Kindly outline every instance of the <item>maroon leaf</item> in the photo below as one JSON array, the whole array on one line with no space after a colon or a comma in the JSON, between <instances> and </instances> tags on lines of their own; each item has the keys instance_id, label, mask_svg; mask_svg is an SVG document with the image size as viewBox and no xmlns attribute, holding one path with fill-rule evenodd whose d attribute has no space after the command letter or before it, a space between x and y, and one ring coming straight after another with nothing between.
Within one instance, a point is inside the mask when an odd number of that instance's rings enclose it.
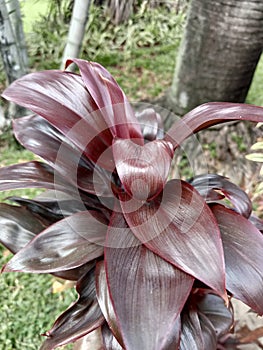
<instances>
[{"instance_id":1,"label":"maroon leaf","mask_svg":"<svg viewBox=\"0 0 263 350\"><path fill-rule=\"evenodd\" d=\"M106 276L104 261L101 261L96 264L96 284L97 298L102 312L107 322L110 329L114 336L118 341L118 343L124 346L123 343L122 336L121 336L115 312L110 298L108 286ZM111 342L114 342L113 338Z\"/></svg>"},{"instance_id":2,"label":"maroon leaf","mask_svg":"<svg viewBox=\"0 0 263 350\"><path fill-rule=\"evenodd\" d=\"M212 324L209 320L205 315L198 312L195 306L193 307L189 306L183 313L182 318L182 325L181 340L179 350L213 350L217 350L217 338Z\"/></svg>"},{"instance_id":3,"label":"maroon leaf","mask_svg":"<svg viewBox=\"0 0 263 350\"><path fill-rule=\"evenodd\" d=\"M162 194L153 201L145 203L131 199L124 195L122 197L123 201L121 203L124 215L130 228L138 239L152 251L179 268L205 283L225 298L225 280L224 259L222 243L218 226L214 216L202 197L199 194L191 185L183 181L177 180L172 180L167 183Z\"/></svg>"},{"instance_id":4,"label":"maroon leaf","mask_svg":"<svg viewBox=\"0 0 263 350\"><path fill-rule=\"evenodd\" d=\"M252 209L252 204L250 199L248 196L241 188L227 180L224 176L216 175L218 174L207 174L201 175L195 177L188 182L195 187L200 194L207 200L217 200L223 198L216 198L215 193L213 198L210 196L212 195L211 191L220 190L232 203L240 214L247 218L250 216Z\"/></svg>"},{"instance_id":5,"label":"maroon leaf","mask_svg":"<svg viewBox=\"0 0 263 350\"><path fill-rule=\"evenodd\" d=\"M4 92L2 96L6 99L16 103L26 108L43 117L55 127L70 140L89 158L96 161L99 157L111 143L113 137L108 130L108 127L99 111L96 111L98 107L90 95L85 86L81 77L72 73L53 70L36 72L26 75L12 83Z\"/></svg>"},{"instance_id":6,"label":"maroon leaf","mask_svg":"<svg viewBox=\"0 0 263 350\"><path fill-rule=\"evenodd\" d=\"M214 102L209 102L195 108L180 119L169 129L165 137L165 140L170 141L176 149L187 137L201 130L220 123L237 120L238 121L246 120L256 122L263 122L263 108L252 105L236 103Z\"/></svg>"},{"instance_id":7,"label":"maroon leaf","mask_svg":"<svg viewBox=\"0 0 263 350\"><path fill-rule=\"evenodd\" d=\"M227 289L238 299L239 299L249 306L261 315L263 314L263 291L262 287L263 279L263 257L262 253L263 249L263 236L255 226L249 221L239 214L221 205L213 205L211 208L218 222L220 229L224 248L226 267L226 281Z\"/></svg>"},{"instance_id":8,"label":"maroon leaf","mask_svg":"<svg viewBox=\"0 0 263 350\"><path fill-rule=\"evenodd\" d=\"M45 120L41 117L35 115L17 119L14 122L14 129L16 137L23 146L42 158L70 182L74 185L90 193L101 195L105 195L109 194L110 180L110 174L106 171L98 166L96 166L82 154L82 152L63 135Z\"/></svg>"},{"instance_id":9,"label":"maroon leaf","mask_svg":"<svg viewBox=\"0 0 263 350\"><path fill-rule=\"evenodd\" d=\"M36 161L32 161L25 163L17 164L1 168L0 169L0 191L11 190L21 188L39 188L54 189L58 191L62 191L68 193L75 193L76 189L70 186L70 184L58 174L54 175L53 169L47 164Z\"/></svg>"},{"instance_id":10,"label":"maroon leaf","mask_svg":"<svg viewBox=\"0 0 263 350\"><path fill-rule=\"evenodd\" d=\"M105 235L107 228L107 223L103 216L97 212L87 211L74 214L52 225L38 235L26 246L15 255L7 264L4 268L4 272L14 271L18 271L38 273L49 273L71 269L82 265L99 257L103 254L103 250Z\"/></svg>"},{"instance_id":11,"label":"maroon leaf","mask_svg":"<svg viewBox=\"0 0 263 350\"><path fill-rule=\"evenodd\" d=\"M123 350L123 347L121 346L113 335L109 328L107 323L105 322L101 328L102 336L103 340L104 348L103 350Z\"/></svg>"},{"instance_id":12,"label":"maroon leaf","mask_svg":"<svg viewBox=\"0 0 263 350\"><path fill-rule=\"evenodd\" d=\"M180 350L199 350L203 349L203 342L201 328L196 308L193 309L189 307L190 308L185 311L184 311L181 317L181 322L182 326L181 333Z\"/></svg>"},{"instance_id":13,"label":"maroon leaf","mask_svg":"<svg viewBox=\"0 0 263 350\"><path fill-rule=\"evenodd\" d=\"M147 108L142 111L136 113L136 116L140 124L143 136L145 140L152 141L156 139L163 139L164 134L162 120L160 114L156 113L154 109L150 108Z\"/></svg>"},{"instance_id":14,"label":"maroon leaf","mask_svg":"<svg viewBox=\"0 0 263 350\"><path fill-rule=\"evenodd\" d=\"M219 338L228 332L233 324L234 318L233 320L233 315L229 308L227 308L222 298L214 294L209 293L209 294L200 295L197 302L197 306L200 313L204 314L209 320L212 324L216 333L218 339Z\"/></svg>"},{"instance_id":15,"label":"maroon leaf","mask_svg":"<svg viewBox=\"0 0 263 350\"><path fill-rule=\"evenodd\" d=\"M17 197L8 197L8 200L16 203L26 208L33 214L42 219L48 226L55 222L59 221L65 217L81 211L85 211L86 209L84 205L81 201L75 200L74 198L70 200L36 200L28 199Z\"/></svg>"},{"instance_id":16,"label":"maroon leaf","mask_svg":"<svg viewBox=\"0 0 263 350\"><path fill-rule=\"evenodd\" d=\"M45 228L39 219L38 219L25 208L17 206L12 206L7 204L1 203L0 206L0 243L2 244L13 253L17 252L21 249L32 239L40 232Z\"/></svg>"},{"instance_id":17,"label":"maroon leaf","mask_svg":"<svg viewBox=\"0 0 263 350\"><path fill-rule=\"evenodd\" d=\"M184 305L193 284L193 278L182 271L176 268L153 253L140 243L132 233L121 214L115 213L112 218L107 235L105 251L105 263L107 280L110 294L115 312L120 325L120 329L126 350L137 349L166 349L170 344L172 331L174 332L178 316ZM179 331L176 337L179 338Z\"/></svg>"},{"instance_id":18,"label":"maroon leaf","mask_svg":"<svg viewBox=\"0 0 263 350\"><path fill-rule=\"evenodd\" d=\"M78 281L76 289L79 295L77 302L61 315L56 321L50 331L49 331L44 334L48 337L39 350L52 350L59 346L65 345L78 339L89 333L100 326L104 323L104 318L100 310L96 297L94 268L89 271Z\"/></svg>"},{"instance_id":19,"label":"maroon leaf","mask_svg":"<svg viewBox=\"0 0 263 350\"><path fill-rule=\"evenodd\" d=\"M67 61L66 66L73 62L77 65L80 70L81 75L86 87L102 114L106 123L110 129L113 136L125 139L134 138L138 139L138 142L142 141L142 136L139 124L129 103L124 93L110 73L102 66L95 62L89 62L79 59L72 59Z\"/></svg>"},{"instance_id":20,"label":"maroon leaf","mask_svg":"<svg viewBox=\"0 0 263 350\"><path fill-rule=\"evenodd\" d=\"M80 279L83 275L93 267L94 267L94 261L91 261L80 266L72 269L67 270L63 270L52 273L52 275L53 275L59 278L67 280L76 281Z\"/></svg>"},{"instance_id":21,"label":"maroon leaf","mask_svg":"<svg viewBox=\"0 0 263 350\"><path fill-rule=\"evenodd\" d=\"M144 200L149 199L157 195L161 192L167 179L170 168L173 153L169 144L161 140L157 140L146 144L143 146L138 145L131 140L115 139L113 143L113 153L117 171L121 181L126 191L135 198Z\"/></svg>"},{"instance_id":22,"label":"maroon leaf","mask_svg":"<svg viewBox=\"0 0 263 350\"><path fill-rule=\"evenodd\" d=\"M257 217L257 216L253 214L249 217L249 221L251 221L256 228L262 233L263 233L263 220Z\"/></svg>"}]
</instances>

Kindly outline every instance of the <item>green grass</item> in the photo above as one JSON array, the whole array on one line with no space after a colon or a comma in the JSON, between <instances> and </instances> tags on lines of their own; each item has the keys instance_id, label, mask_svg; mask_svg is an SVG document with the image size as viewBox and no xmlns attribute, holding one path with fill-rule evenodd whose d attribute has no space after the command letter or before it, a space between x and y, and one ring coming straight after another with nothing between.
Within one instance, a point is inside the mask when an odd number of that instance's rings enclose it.
<instances>
[{"instance_id":1,"label":"green grass","mask_svg":"<svg viewBox=\"0 0 263 350\"><path fill-rule=\"evenodd\" d=\"M52 284L54 280L51 276L41 275L14 273L1 274L0 281L1 304L0 311L1 326L0 329L0 350L34 350L38 349L44 338L40 335L49 329L52 325L53 321L60 313L66 309L75 297L74 290L69 290L56 294L52 292ZM7 251L0 247L1 259L1 265L7 261L10 257Z\"/></svg>"}]
</instances>

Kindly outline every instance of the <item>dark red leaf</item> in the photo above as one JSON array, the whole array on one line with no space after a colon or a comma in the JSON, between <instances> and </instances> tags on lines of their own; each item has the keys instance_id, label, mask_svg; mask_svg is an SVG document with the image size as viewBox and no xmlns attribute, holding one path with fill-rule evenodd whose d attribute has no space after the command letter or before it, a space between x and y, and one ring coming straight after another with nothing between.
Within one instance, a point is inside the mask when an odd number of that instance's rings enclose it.
<instances>
[{"instance_id":1,"label":"dark red leaf","mask_svg":"<svg viewBox=\"0 0 263 350\"><path fill-rule=\"evenodd\" d=\"M144 244L152 251L179 268L205 283L225 298L225 281L224 258L222 243L218 226L213 214L199 193L189 184L183 181L177 180L171 180L166 185L162 194L154 200L148 203L143 203L130 198L124 195L121 203L123 212L130 228L139 240Z\"/></svg>"},{"instance_id":2,"label":"dark red leaf","mask_svg":"<svg viewBox=\"0 0 263 350\"><path fill-rule=\"evenodd\" d=\"M13 253L17 252L21 249L40 232L45 228L41 221L39 220L25 208L17 206L12 206L4 203L0 203L0 243L2 244Z\"/></svg>"},{"instance_id":3,"label":"dark red leaf","mask_svg":"<svg viewBox=\"0 0 263 350\"><path fill-rule=\"evenodd\" d=\"M59 346L65 345L78 339L89 333L100 326L104 323L104 318L101 312L96 298L95 281L95 269L91 268L78 282L76 288L79 295L79 298L76 303L63 313L56 321L50 331L49 331L44 334L48 337L39 350L52 350Z\"/></svg>"},{"instance_id":4,"label":"dark red leaf","mask_svg":"<svg viewBox=\"0 0 263 350\"><path fill-rule=\"evenodd\" d=\"M216 198L216 195L211 193L211 191L220 190L232 203L235 207L238 212L247 218L250 216L252 209L252 204L250 199L248 196L241 188L227 180L224 176L222 176L215 174L207 174L201 175L195 177L188 182L195 187L198 192L207 200L217 200L223 198ZM213 194L214 198L211 197Z\"/></svg>"},{"instance_id":5,"label":"dark red leaf","mask_svg":"<svg viewBox=\"0 0 263 350\"><path fill-rule=\"evenodd\" d=\"M138 139L138 142L142 141L142 136L139 124L134 114L133 110L124 93L110 73L102 66L95 62L90 62L79 59L72 59L67 61L66 66L73 62L77 65L80 70L81 76L85 84L87 89L92 97L104 118L107 125L110 129L113 136L125 139L134 138Z\"/></svg>"},{"instance_id":6,"label":"dark red leaf","mask_svg":"<svg viewBox=\"0 0 263 350\"><path fill-rule=\"evenodd\" d=\"M253 214L249 217L249 221L251 221L256 228L262 233L263 233L263 220L257 217L257 216Z\"/></svg>"},{"instance_id":7,"label":"dark red leaf","mask_svg":"<svg viewBox=\"0 0 263 350\"><path fill-rule=\"evenodd\" d=\"M205 294L199 297L197 302L197 306L200 313L204 314L209 320L212 324L216 333L218 339L219 338L228 332L233 324L234 319L233 318L233 314L229 308L225 304L222 298L214 294L208 293L210 294Z\"/></svg>"},{"instance_id":8,"label":"dark red leaf","mask_svg":"<svg viewBox=\"0 0 263 350\"><path fill-rule=\"evenodd\" d=\"M121 346L113 335L106 322L105 322L101 328L102 336L104 347L104 349L102 350L123 350L123 347Z\"/></svg>"},{"instance_id":9,"label":"dark red leaf","mask_svg":"<svg viewBox=\"0 0 263 350\"><path fill-rule=\"evenodd\" d=\"M104 196L110 193L110 174L105 170L94 164L82 154L82 152L67 138L40 116L27 116L27 117L16 119L14 122L14 129L16 137L23 146L42 158L70 182L74 185L90 193Z\"/></svg>"},{"instance_id":10,"label":"dark red leaf","mask_svg":"<svg viewBox=\"0 0 263 350\"><path fill-rule=\"evenodd\" d=\"M201 105L195 108L180 119L169 129L165 137L166 140L171 142L175 149L188 137L201 130L220 123L237 120L238 121L246 120L256 122L263 122L263 108L256 106L247 104L219 102L210 102Z\"/></svg>"},{"instance_id":11,"label":"dark red leaf","mask_svg":"<svg viewBox=\"0 0 263 350\"><path fill-rule=\"evenodd\" d=\"M238 299L239 299L249 306L261 315L263 314L263 290L262 286L263 282L263 236L259 231L252 223L236 212L221 205L213 205L211 208L218 222L220 229L224 248L226 267L226 281L227 289Z\"/></svg>"},{"instance_id":12,"label":"dark red leaf","mask_svg":"<svg viewBox=\"0 0 263 350\"><path fill-rule=\"evenodd\" d=\"M53 169L47 164L36 161L30 161L32 162L22 163L0 168L0 191L11 190L21 188L40 188L53 189L64 192L69 193L76 193L76 189L69 184L65 179L58 174L54 174Z\"/></svg>"},{"instance_id":13,"label":"dark red leaf","mask_svg":"<svg viewBox=\"0 0 263 350\"><path fill-rule=\"evenodd\" d=\"M141 200L145 200L153 197L157 195L161 192L167 179L170 168L173 153L169 143L167 143L161 140L156 140L148 143L143 146L138 145L131 140L115 139L113 143L113 153L117 171L121 181L126 191L133 197Z\"/></svg>"},{"instance_id":14,"label":"dark red leaf","mask_svg":"<svg viewBox=\"0 0 263 350\"><path fill-rule=\"evenodd\" d=\"M135 114L140 124L143 136L145 140L152 141L156 139L162 139L164 135L162 120L160 114L156 113L154 109L150 108L147 108Z\"/></svg>"},{"instance_id":15,"label":"dark red leaf","mask_svg":"<svg viewBox=\"0 0 263 350\"><path fill-rule=\"evenodd\" d=\"M122 336L121 336L116 315L113 308L112 302L110 298L108 286L106 278L106 273L105 268L104 261L101 261L96 264L96 284L97 298L102 312L107 322L110 329L114 336L118 341L118 343L124 346L123 343Z\"/></svg>"},{"instance_id":16,"label":"dark red leaf","mask_svg":"<svg viewBox=\"0 0 263 350\"><path fill-rule=\"evenodd\" d=\"M27 208L31 213L36 215L41 218L48 226L55 222L59 221L65 217L81 211L85 211L86 207L84 206L83 202L77 200L73 198L69 200L43 200L39 199L39 200L28 199L17 197L8 197L8 200L17 203L25 208Z\"/></svg>"},{"instance_id":17,"label":"dark red leaf","mask_svg":"<svg viewBox=\"0 0 263 350\"><path fill-rule=\"evenodd\" d=\"M153 253L138 241L129 228L121 214L115 213L112 218L107 235L105 251L105 263L107 280L110 294L126 350L141 349L149 349L154 350L166 349L170 344L173 332L174 332L178 317L190 292L193 282L193 278L182 271L176 268ZM179 331L176 338L179 339Z\"/></svg>"},{"instance_id":18,"label":"dark red leaf","mask_svg":"<svg viewBox=\"0 0 263 350\"><path fill-rule=\"evenodd\" d=\"M193 308L193 309L189 307L189 309L185 310L182 315L181 318L181 333L180 350L202 350L203 348L203 342L201 328L196 308Z\"/></svg>"},{"instance_id":19,"label":"dark red leaf","mask_svg":"<svg viewBox=\"0 0 263 350\"><path fill-rule=\"evenodd\" d=\"M183 313L182 318L182 325L181 340L179 350L217 350L217 337L212 324L209 320L205 315L198 312L195 306L193 307L189 306Z\"/></svg>"},{"instance_id":20,"label":"dark red leaf","mask_svg":"<svg viewBox=\"0 0 263 350\"><path fill-rule=\"evenodd\" d=\"M91 261L80 266L72 269L66 270L57 271L57 272L51 274L59 278L67 280L76 281L80 279L86 272L90 270L90 268L94 266L94 261Z\"/></svg>"},{"instance_id":21,"label":"dark red leaf","mask_svg":"<svg viewBox=\"0 0 263 350\"><path fill-rule=\"evenodd\" d=\"M37 236L26 246L15 255L7 264L4 268L4 272L13 271L18 271L38 273L49 273L71 269L78 267L103 255L103 248L105 240L105 235L107 228L107 223L103 216L96 212L86 211L75 214L55 223Z\"/></svg>"},{"instance_id":22,"label":"dark red leaf","mask_svg":"<svg viewBox=\"0 0 263 350\"><path fill-rule=\"evenodd\" d=\"M98 107L86 88L81 77L73 73L56 70L50 70L48 71L36 72L26 75L12 83L4 92L2 96L6 99L16 103L26 108L43 117L55 127L70 140L90 159L97 161L99 157L110 145L112 140L112 136L108 130L108 127L99 111L96 111Z\"/></svg>"}]
</instances>

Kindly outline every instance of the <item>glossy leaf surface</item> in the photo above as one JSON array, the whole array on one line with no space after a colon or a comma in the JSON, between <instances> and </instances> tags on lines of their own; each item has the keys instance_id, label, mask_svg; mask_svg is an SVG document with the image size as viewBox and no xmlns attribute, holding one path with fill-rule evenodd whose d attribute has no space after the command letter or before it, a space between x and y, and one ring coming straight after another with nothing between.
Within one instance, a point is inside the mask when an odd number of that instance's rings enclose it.
<instances>
[{"instance_id":1,"label":"glossy leaf surface","mask_svg":"<svg viewBox=\"0 0 263 350\"><path fill-rule=\"evenodd\" d=\"M211 208L218 222L220 228L224 249L226 265L226 279L227 289L235 296L261 315L263 314L263 291L262 287L263 281L263 257L262 253L263 249L263 236L253 224L242 216L227 208L221 205L213 205Z\"/></svg>"},{"instance_id":2,"label":"glossy leaf surface","mask_svg":"<svg viewBox=\"0 0 263 350\"><path fill-rule=\"evenodd\" d=\"M216 333L218 339L219 338L228 332L233 324L233 315L229 308L226 307L223 299L216 295L208 293L202 296L197 300L197 305L199 312L205 315L209 320L212 324Z\"/></svg>"},{"instance_id":3,"label":"glossy leaf surface","mask_svg":"<svg viewBox=\"0 0 263 350\"><path fill-rule=\"evenodd\" d=\"M217 337L212 324L206 316L198 312L198 310L194 307L189 306L189 309L184 310L182 317L182 325L181 340L179 350L213 350L217 350Z\"/></svg>"},{"instance_id":4,"label":"glossy leaf surface","mask_svg":"<svg viewBox=\"0 0 263 350\"><path fill-rule=\"evenodd\" d=\"M4 271L18 271L40 273L50 273L75 268L101 256L103 253L103 247L105 240L105 236L107 225L103 216L96 212L95 213L85 212L77 213L58 222L49 227L37 236L26 246L15 255L5 266Z\"/></svg>"},{"instance_id":5,"label":"glossy leaf surface","mask_svg":"<svg viewBox=\"0 0 263 350\"><path fill-rule=\"evenodd\" d=\"M246 120L256 122L263 122L263 108L256 106L247 104L218 102L210 102L201 105L195 108L184 116L184 117L175 122L173 126L168 131L165 137L165 139L171 142L175 149L188 137L199 131L220 123L237 120L238 121Z\"/></svg>"},{"instance_id":6,"label":"glossy leaf surface","mask_svg":"<svg viewBox=\"0 0 263 350\"><path fill-rule=\"evenodd\" d=\"M74 185L90 193L101 195L105 195L109 193L110 180L110 176L107 171L94 164L84 156L80 150L66 137L57 130L42 117L33 115L17 119L14 122L14 129L16 137L23 146L42 158L51 166L58 171L59 174L63 176Z\"/></svg>"},{"instance_id":7,"label":"glossy leaf surface","mask_svg":"<svg viewBox=\"0 0 263 350\"><path fill-rule=\"evenodd\" d=\"M163 142L162 140L158 140L148 143L143 146L138 145L131 140L116 139L113 144L113 153L117 171L123 186L128 193L135 198L145 200L153 197L161 192L167 179L170 168L173 153L169 143Z\"/></svg>"},{"instance_id":8,"label":"glossy leaf surface","mask_svg":"<svg viewBox=\"0 0 263 350\"><path fill-rule=\"evenodd\" d=\"M79 298L76 303L63 313L56 321L50 331L49 331L44 334L48 337L39 350L52 350L59 346L72 342L89 333L103 324L104 318L100 310L96 297L95 283L94 268L89 271L78 281L76 289L79 295Z\"/></svg>"},{"instance_id":9,"label":"glossy leaf surface","mask_svg":"<svg viewBox=\"0 0 263 350\"><path fill-rule=\"evenodd\" d=\"M25 163L21 163L0 168L0 191L10 190L14 189L23 188L42 188L49 189L71 193L75 193L75 189L71 187L69 183L65 179L61 177L57 174L54 177L54 172L52 168L47 164L36 161L33 161Z\"/></svg>"},{"instance_id":10,"label":"glossy leaf surface","mask_svg":"<svg viewBox=\"0 0 263 350\"><path fill-rule=\"evenodd\" d=\"M8 197L8 200L17 203L21 206L28 209L28 211L42 218L47 223L50 225L54 222L58 221L66 217L78 212L83 211L86 209L82 202L74 199L68 200L39 200L29 199L18 197Z\"/></svg>"},{"instance_id":11,"label":"glossy leaf surface","mask_svg":"<svg viewBox=\"0 0 263 350\"><path fill-rule=\"evenodd\" d=\"M6 89L2 95L6 99L16 103L26 108L43 117L63 134L92 160L96 161L99 156L111 143L112 139L112 135L107 131L108 127L100 113L96 111L98 108L85 86L81 77L73 73L56 70L35 72L22 77L14 82Z\"/></svg>"},{"instance_id":12,"label":"glossy leaf surface","mask_svg":"<svg viewBox=\"0 0 263 350\"><path fill-rule=\"evenodd\" d=\"M113 335L106 322L105 322L101 328L102 335L104 348L103 350L123 350L122 346L121 346Z\"/></svg>"},{"instance_id":13,"label":"glossy leaf surface","mask_svg":"<svg viewBox=\"0 0 263 350\"><path fill-rule=\"evenodd\" d=\"M220 296L225 296L225 278L223 248L219 229L216 221L211 211L204 200L194 188L186 182L178 180L171 180L166 185L162 194L153 201L144 204L138 201L131 199L126 196L122 196L123 201L121 203L124 215L131 229L138 239L152 251L164 259L208 285L217 292Z\"/></svg>"},{"instance_id":14,"label":"glossy leaf surface","mask_svg":"<svg viewBox=\"0 0 263 350\"><path fill-rule=\"evenodd\" d=\"M17 252L21 249L40 232L46 227L32 214L25 208L16 206L12 206L7 204L1 203L0 206L0 242L8 249L13 253Z\"/></svg>"},{"instance_id":15,"label":"glossy leaf surface","mask_svg":"<svg viewBox=\"0 0 263 350\"><path fill-rule=\"evenodd\" d=\"M140 349L151 350L155 350L166 349L171 340L171 332L174 331L177 318L190 292L193 282L193 278L176 268L153 253L138 241L129 228L121 214L113 214L107 236L105 251L105 259L106 273L110 294L115 312L120 325L120 329L126 350Z\"/></svg>"},{"instance_id":16,"label":"glossy leaf surface","mask_svg":"<svg viewBox=\"0 0 263 350\"><path fill-rule=\"evenodd\" d=\"M118 323L114 309L112 303L109 292L106 276L105 266L104 261L101 261L96 264L96 284L97 298L102 312L112 333L117 340L119 344L123 346L123 342L122 337L120 333ZM114 338L110 341L114 343Z\"/></svg>"},{"instance_id":17,"label":"glossy leaf surface","mask_svg":"<svg viewBox=\"0 0 263 350\"><path fill-rule=\"evenodd\" d=\"M147 108L135 114L137 118L140 123L140 125L144 139L148 141L152 141L156 139L162 139L164 135L163 126L162 120L160 114L159 114L152 108Z\"/></svg>"},{"instance_id":18,"label":"glossy leaf surface","mask_svg":"<svg viewBox=\"0 0 263 350\"><path fill-rule=\"evenodd\" d=\"M189 181L197 190L204 198L209 200L211 196L211 191L220 190L232 203L235 207L238 212L247 218L250 216L252 209L252 204L250 199L246 193L239 187L233 183L229 181L224 177L216 174L207 174L198 176Z\"/></svg>"},{"instance_id":19,"label":"glossy leaf surface","mask_svg":"<svg viewBox=\"0 0 263 350\"><path fill-rule=\"evenodd\" d=\"M133 110L124 93L110 73L102 66L95 62L89 62L79 59L68 60L67 64L74 62L80 70L81 75L86 87L104 118L107 125L110 129L113 136L126 139L133 138L140 140L142 140L142 136L139 124L134 114Z\"/></svg>"}]
</instances>

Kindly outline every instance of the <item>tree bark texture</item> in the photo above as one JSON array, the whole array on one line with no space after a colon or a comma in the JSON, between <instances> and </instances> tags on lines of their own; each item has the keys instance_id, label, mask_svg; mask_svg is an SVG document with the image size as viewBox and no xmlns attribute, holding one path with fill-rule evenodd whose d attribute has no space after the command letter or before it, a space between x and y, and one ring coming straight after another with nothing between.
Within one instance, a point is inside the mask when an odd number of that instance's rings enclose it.
<instances>
[{"instance_id":1,"label":"tree bark texture","mask_svg":"<svg viewBox=\"0 0 263 350\"><path fill-rule=\"evenodd\" d=\"M3 0L0 0L0 49L5 71L7 78L9 84L20 77L27 73L27 55L25 52L25 40L24 40L19 4L17 0L7 6L7 1ZM8 6L11 6L13 13L9 12ZM16 5L14 10L13 5ZM15 28L11 25L14 24ZM11 15L12 17L12 23L11 20ZM20 18L17 18L18 15Z\"/></svg>"},{"instance_id":2,"label":"tree bark texture","mask_svg":"<svg viewBox=\"0 0 263 350\"><path fill-rule=\"evenodd\" d=\"M17 45L19 49L21 59L25 68L25 71L27 71L29 64L27 50L24 32L23 29L23 25L22 18L19 1L17 0L6 0L6 4L11 24L16 40Z\"/></svg>"},{"instance_id":3,"label":"tree bark texture","mask_svg":"<svg viewBox=\"0 0 263 350\"><path fill-rule=\"evenodd\" d=\"M70 58L74 58L78 57L81 49L83 38L85 33L85 29L88 18L89 9L91 0L75 0L74 3L73 10L67 42L63 55L61 69L65 69L64 68L66 60Z\"/></svg>"},{"instance_id":4,"label":"tree bark texture","mask_svg":"<svg viewBox=\"0 0 263 350\"><path fill-rule=\"evenodd\" d=\"M117 25L128 20L132 14L134 6L135 6L136 0L108 0L107 6L107 10L110 16L112 22L116 25Z\"/></svg>"},{"instance_id":5,"label":"tree bark texture","mask_svg":"<svg viewBox=\"0 0 263 350\"><path fill-rule=\"evenodd\" d=\"M173 83L167 97L168 105L177 113L181 115L204 102L217 101L244 102L257 64L261 54L263 45L263 0L192 0L189 6L189 11L184 34L179 51Z\"/></svg>"},{"instance_id":6,"label":"tree bark texture","mask_svg":"<svg viewBox=\"0 0 263 350\"><path fill-rule=\"evenodd\" d=\"M22 22L21 18L20 5L18 0L0 0L0 51L8 84L28 73L28 59ZM26 109L13 103L9 103L8 111L6 113L6 118L5 118L2 110L0 110L0 128L9 123L12 118L19 117L29 113Z\"/></svg>"}]
</instances>

